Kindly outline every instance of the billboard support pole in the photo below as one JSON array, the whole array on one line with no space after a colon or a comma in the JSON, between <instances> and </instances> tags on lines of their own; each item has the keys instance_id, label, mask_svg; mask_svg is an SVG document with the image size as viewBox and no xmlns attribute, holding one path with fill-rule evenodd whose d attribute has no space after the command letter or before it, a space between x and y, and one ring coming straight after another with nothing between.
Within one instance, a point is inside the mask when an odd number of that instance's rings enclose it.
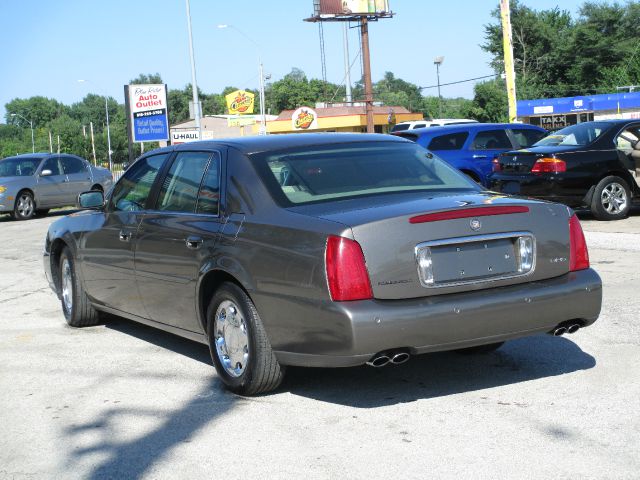
<instances>
[{"instance_id":1,"label":"billboard support pole","mask_svg":"<svg viewBox=\"0 0 640 480\"><path fill-rule=\"evenodd\" d=\"M374 133L375 131L374 125L373 104L373 99L371 75L370 55L368 33L368 18L364 15L360 21L362 44L363 66L363 72L365 91L365 106L367 121L367 133Z\"/></svg>"},{"instance_id":2,"label":"billboard support pole","mask_svg":"<svg viewBox=\"0 0 640 480\"><path fill-rule=\"evenodd\" d=\"M124 85L125 108L125 112L127 120L127 128L128 148L128 152L129 166L133 163L134 159L132 127L131 122L130 96L129 93L129 85Z\"/></svg>"}]
</instances>

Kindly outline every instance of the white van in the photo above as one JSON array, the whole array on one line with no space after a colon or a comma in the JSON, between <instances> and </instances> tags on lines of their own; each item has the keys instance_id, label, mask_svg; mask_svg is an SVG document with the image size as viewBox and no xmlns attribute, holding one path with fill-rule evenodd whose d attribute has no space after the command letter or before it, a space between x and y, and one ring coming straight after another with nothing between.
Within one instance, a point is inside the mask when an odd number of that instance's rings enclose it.
<instances>
[{"instance_id":1,"label":"white van","mask_svg":"<svg viewBox=\"0 0 640 480\"><path fill-rule=\"evenodd\" d=\"M433 119L431 120L409 121L396 124L391 130L391 132L395 132L420 128L431 127L435 127L439 126L460 124L473 123L479 123L475 120L467 119Z\"/></svg>"}]
</instances>

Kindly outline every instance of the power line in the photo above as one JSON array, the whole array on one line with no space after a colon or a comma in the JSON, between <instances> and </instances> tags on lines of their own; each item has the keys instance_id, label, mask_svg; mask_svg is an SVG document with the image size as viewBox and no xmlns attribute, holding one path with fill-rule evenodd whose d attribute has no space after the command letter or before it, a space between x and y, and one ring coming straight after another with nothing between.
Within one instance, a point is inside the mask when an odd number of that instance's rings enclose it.
<instances>
[{"instance_id":1,"label":"power line","mask_svg":"<svg viewBox=\"0 0 640 480\"><path fill-rule=\"evenodd\" d=\"M445 83L440 83L440 87L450 85L458 84L487 78L494 78L499 75L497 74L492 74L494 75L490 75L472 78L453 82ZM430 85L432 86L418 87L420 90L433 88L437 88L439 86L437 85Z\"/></svg>"}]
</instances>

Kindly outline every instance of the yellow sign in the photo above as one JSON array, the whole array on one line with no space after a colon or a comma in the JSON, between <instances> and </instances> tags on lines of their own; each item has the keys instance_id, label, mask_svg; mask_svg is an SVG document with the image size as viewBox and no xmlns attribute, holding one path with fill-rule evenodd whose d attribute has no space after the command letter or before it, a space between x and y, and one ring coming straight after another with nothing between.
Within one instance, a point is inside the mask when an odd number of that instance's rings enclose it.
<instances>
[{"instance_id":1,"label":"yellow sign","mask_svg":"<svg viewBox=\"0 0 640 480\"><path fill-rule=\"evenodd\" d=\"M292 126L293 130L300 130L317 129L317 113L310 108L306 107L301 107L294 111L292 118Z\"/></svg>"},{"instance_id":2,"label":"yellow sign","mask_svg":"<svg viewBox=\"0 0 640 480\"><path fill-rule=\"evenodd\" d=\"M251 114L254 110L254 102L255 96L253 93L242 90L238 90L225 95L228 110L230 115L243 114Z\"/></svg>"}]
</instances>

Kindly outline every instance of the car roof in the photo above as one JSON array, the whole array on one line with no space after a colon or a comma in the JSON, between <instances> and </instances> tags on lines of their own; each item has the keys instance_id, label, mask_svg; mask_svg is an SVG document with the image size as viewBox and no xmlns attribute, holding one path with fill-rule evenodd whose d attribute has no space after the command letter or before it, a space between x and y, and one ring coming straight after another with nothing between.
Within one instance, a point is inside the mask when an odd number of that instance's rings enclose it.
<instances>
[{"instance_id":1,"label":"car roof","mask_svg":"<svg viewBox=\"0 0 640 480\"><path fill-rule=\"evenodd\" d=\"M451 133L466 132L474 132L478 130L483 130L489 128L497 128L501 129L514 128L522 128L542 131L543 129L540 127L528 124L496 123L465 123L463 124L450 125L422 128L410 130L413 135L439 135ZM406 132L396 132L401 134Z\"/></svg>"},{"instance_id":2,"label":"car roof","mask_svg":"<svg viewBox=\"0 0 640 480\"><path fill-rule=\"evenodd\" d=\"M248 155L268 151L290 148L302 148L322 145L358 143L407 142L408 140L392 135L378 134L344 133L300 133L296 134L277 134L273 135L227 138L190 142L158 149L152 152L156 153L166 151L175 151L216 148L222 146L232 147Z\"/></svg>"},{"instance_id":3,"label":"car roof","mask_svg":"<svg viewBox=\"0 0 640 480\"><path fill-rule=\"evenodd\" d=\"M28 153L16 155L15 156L5 157L5 159L12 158L37 158L41 159L49 156L53 154L46 152L37 152L35 153Z\"/></svg>"}]
</instances>

